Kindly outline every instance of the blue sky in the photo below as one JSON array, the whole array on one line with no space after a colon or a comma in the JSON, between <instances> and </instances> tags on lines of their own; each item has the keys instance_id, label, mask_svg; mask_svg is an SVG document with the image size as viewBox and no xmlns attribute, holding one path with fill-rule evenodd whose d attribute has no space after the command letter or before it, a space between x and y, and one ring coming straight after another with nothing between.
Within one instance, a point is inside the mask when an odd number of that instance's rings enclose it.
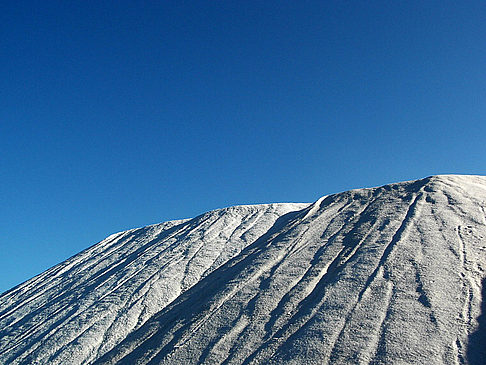
<instances>
[{"instance_id":1,"label":"blue sky","mask_svg":"<svg viewBox=\"0 0 486 365\"><path fill-rule=\"evenodd\" d=\"M154 1L25 1L3 3L0 18L0 146L0 222L0 292L20 283L115 232L171 219L192 217L206 211L230 205L272 202L310 202L325 194L445 173L485 174L486 58L486 3L482 1Z\"/></svg>"}]
</instances>

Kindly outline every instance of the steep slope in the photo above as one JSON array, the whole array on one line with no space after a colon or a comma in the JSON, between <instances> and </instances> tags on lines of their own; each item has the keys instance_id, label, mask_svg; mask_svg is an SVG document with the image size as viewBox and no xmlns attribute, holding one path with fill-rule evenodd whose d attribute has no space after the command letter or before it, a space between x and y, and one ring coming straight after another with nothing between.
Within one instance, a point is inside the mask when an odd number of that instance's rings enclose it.
<instances>
[{"instance_id":1,"label":"steep slope","mask_svg":"<svg viewBox=\"0 0 486 365\"><path fill-rule=\"evenodd\" d=\"M379 188L355 190L326 197L298 213L282 217L279 224L218 269L212 272L133 332L122 342L95 363L100 364L122 363L177 364L213 363L236 364L458 364L484 362L484 327L478 327L481 304L481 286L486 274L486 178L471 176L439 176L416 181L389 185Z\"/></svg>"},{"instance_id":2,"label":"steep slope","mask_svg":"<svg viewBox=\"0 0 486 365\"><path fill-rule=\"evenodd\" d=\"M114 234L103 241L0 296L0 364L73 364L90 363L111 349L131 332L193 285L233 257L272 227L277 219L292 211L303 209L309 204L271 204L267 205L231 207L210 212L190 220L174 221Z\"/></svg>"}]
</instances>

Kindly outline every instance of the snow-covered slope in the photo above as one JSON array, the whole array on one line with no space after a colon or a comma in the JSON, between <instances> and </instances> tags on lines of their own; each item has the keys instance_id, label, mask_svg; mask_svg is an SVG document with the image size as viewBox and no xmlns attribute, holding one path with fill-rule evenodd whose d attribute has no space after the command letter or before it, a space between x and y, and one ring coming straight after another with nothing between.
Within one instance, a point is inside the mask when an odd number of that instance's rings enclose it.
<instances>
[{"instance_id":1,"label":"snow-covered slope","mask_svg":"<svg viewBox=\"0 0 486 365\"><path fill-rule=\"evenodd\" d=\"M0 297L0 362L7 363L188 364L204 363L247 364L484 364L485 332L484 297L486 270L486 176L436 176L420 180L351 191L324 197L311 205L273 205L230 208L209 213L189 221L167 223L115 235Z\"/></svg>"}]
</instances>

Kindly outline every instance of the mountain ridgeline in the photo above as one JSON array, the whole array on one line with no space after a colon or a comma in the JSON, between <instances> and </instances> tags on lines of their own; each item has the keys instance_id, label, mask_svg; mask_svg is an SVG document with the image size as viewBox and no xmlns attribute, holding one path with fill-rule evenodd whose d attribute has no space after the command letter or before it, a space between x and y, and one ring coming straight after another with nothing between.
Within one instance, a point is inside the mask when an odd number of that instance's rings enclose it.
<instances>
[{"instance_id":1,"label":"mountain ridgeline","mask_svg":"<svg viewBox=\"0 0 486 365\"><path fill-rule=\"evenodd\" d=\"M471 364L485 364L486 212L486 177L446 175L366 189L358 189L323 197L312 204L273 204L231 207L206 213L193 219L173 221L115 234L0 296L0 364Z\"/></svg>"}]
</instances>

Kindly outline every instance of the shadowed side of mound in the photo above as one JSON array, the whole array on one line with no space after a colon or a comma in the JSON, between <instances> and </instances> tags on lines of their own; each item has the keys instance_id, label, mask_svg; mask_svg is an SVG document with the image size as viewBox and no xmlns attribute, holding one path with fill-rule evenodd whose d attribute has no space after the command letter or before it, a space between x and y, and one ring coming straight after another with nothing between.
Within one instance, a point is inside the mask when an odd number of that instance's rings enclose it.
<instances>
[{"instance_id":1,"label":"shadowed side of mound","mask_svg":"<svg viewBox=\"0 0 486 365\"><path fill-rule=\"evenodd\" d=\"M469 340L468 347L467 359L471 365L483 365L486 360L486 279L483 279L482 284L481 309L481 315L477 318L478 326L476 331L472 333Z\"/></svg>"}]
</instances>

